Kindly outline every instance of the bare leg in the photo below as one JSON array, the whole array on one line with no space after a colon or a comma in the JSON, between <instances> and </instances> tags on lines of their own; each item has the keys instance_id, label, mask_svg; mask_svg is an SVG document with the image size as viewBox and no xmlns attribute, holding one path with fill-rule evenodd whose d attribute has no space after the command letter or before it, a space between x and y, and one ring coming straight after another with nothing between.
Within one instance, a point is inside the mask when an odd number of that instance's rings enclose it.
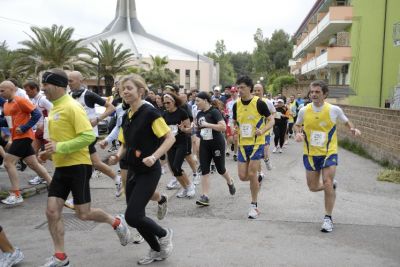
<instances>
[{"instance_id":1,"label":"bare leg","mask_svg":"<svg viewBox=\"0 0 400 267\"><path fill-rule=\"evenodd\" d=\"M7 238L3 229L3 231L0 232L0 250L5 253L12 253L16 250L14 248Z\"/></svg>"},{"instance_id":2,"label":"bare leg","mask_svg":"<svg viewBox=\"0 0 400 267\"><path fill-rule=\"evenodd\" d=\"M16 167L15 165L16 163L20 158L16 156L6 153L4 160L4 166L8 174L11 184L11 189L12 191L16 191L20 189L19 179Z\"/></svg>"},{"instance_id":3,"label":"bare leg","mask_svg":"<svg viewBox=\"0 0 400 267\"><path fill-rule=\"evenodd\" d=\"M91 154L90 157L94 168L105 174L115 181L117 175L116 174L109 166L101 161L96 151L95 153Z\"/></svg>"},{"instance_id":4,"label":"bare leg","mask_svg":"<svg viewBox=\"0 0 400 267\"><path fill-rule=\"evenodd\" d=\"M64 236L65 234L64 229L64 225L62 216L62 212L63 206L65 201L63 199L54 197L49 197L47 203L47 207L46 214L48 221L49 230L54 244L55 252L65 253L64 242Z\"/></svg>"},{"instance_id":5,"label":"bare leg","mask_svg":"<svg viewBox=\"0 0 400 267\"><path fill-rule=\"evenodd\" d=\"M336 197L336 193L334 189L333 188L333 182L336 170L336 166L329 166L331 167L324 168L322 171L324 187L325 199L325 205L326 215L332 215L332 213L334 206Z\"/></svg>"},{"instance_id":6,"label":"bare leg","mask_svg":"<svg viewBox=\"0 0 400 267\"><path fill-rule=\"evenodd\" d=\"M52 180L45 167L39 163L36 157L36 155L32 155L30 156L25 158L24 160L29 167L36 172L39 176L40 177L46 180L46 181L49 185L51 181Z\"/></svg>"}]
</instances>

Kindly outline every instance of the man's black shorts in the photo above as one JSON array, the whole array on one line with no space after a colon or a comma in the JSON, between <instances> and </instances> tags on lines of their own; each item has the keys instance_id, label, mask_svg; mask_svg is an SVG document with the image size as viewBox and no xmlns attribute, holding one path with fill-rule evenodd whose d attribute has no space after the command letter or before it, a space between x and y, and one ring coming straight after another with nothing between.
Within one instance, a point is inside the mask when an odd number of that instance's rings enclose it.
<instances>
[{"instance_id":1,"label":"man's black shorts","mask_svg":"<svg viewBox=\"0 0 400 267\"><path fill-rule=\"evenodd\" d=\"M21 139L15 139L11 144L7 152L9 154L16 156L20 158L25 158L36 154L31 144L32 144L32 139L28 138L23 138Z\"/></svg>"},{"instance_id":2,"label":"man's black shorts","mask_svg":"<svg viewBox=\"0 0 400 267\"><path fill-rule=\"evenodd\" d=\"M53 178L48 190L48 197L55 197L60 198L66 200L70 192L72 192L74 203L78 205L86 204L91 202L90 187L89 181L92 174L93 169L91 165L82 164L80 165L76 165L64 167L56 167L54 173Z\"/></svg>"}]
</instances>

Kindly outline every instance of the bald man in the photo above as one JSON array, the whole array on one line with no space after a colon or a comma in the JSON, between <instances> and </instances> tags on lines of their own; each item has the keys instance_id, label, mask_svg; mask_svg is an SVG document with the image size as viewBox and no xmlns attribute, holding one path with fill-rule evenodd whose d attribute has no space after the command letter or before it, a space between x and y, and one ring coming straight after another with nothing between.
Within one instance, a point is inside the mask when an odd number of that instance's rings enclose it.
<instances>
[{"instance_id":1,"label":"bald man","mask_svg":"<svg viewBox=\"0 0 400 267\"><path fill-rule=\"evenodd\" d=\"M11 81L3 81L0 85L0 96L7 100L4 104L3 110L6 122L2 121L0 126L9 127L11 134L12 143L5 155L4 164L11 182L11 186L10 195L1 202L9 206L14 206L22 203L23 199L21 194L17 170L15 166L16 162L20 159L24 159L28 166L36 172L41 177L45 179L49 185L51 181L51 178L46 169L37 161L35 152L32 146L32 142L34 139L34 133L32 128L41 117L40 111L27 99L17 96L16 95L16 87Z\"/></svg>"},{"instance_id":2,"label":"bald man","mask_svg":"<svg viewBox=\"0 0 400 267\"><path fill-rule=\"evenodd\" d=\"M109 166L102 162L96 150L95 145L97 141L98 137L98 130L97 126L98 122L106 118L110 115L115 111L115 107L111 103L106 101L101 97L95 93L89 90L84 86L83 82L83 78L82 74L78 71L72 71L68 76L68 82L71 92L71 96L81 104L84 108L87 114L96 136L96 140L89 146L89 151L91 160L94 168L105 174L114 180L116 188L116 197L119 197L122 193L122 185L120 176L115 173ZM97 115L95 111L95 105L107 107L103 114Z\"/></svg>"}]
</instances>

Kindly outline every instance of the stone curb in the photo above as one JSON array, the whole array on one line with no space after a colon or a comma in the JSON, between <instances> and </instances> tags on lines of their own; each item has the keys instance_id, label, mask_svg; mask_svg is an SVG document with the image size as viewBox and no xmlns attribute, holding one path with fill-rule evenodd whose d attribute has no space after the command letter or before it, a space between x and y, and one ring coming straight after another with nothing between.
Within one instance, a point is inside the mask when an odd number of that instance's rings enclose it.
<instances>
[{"instance_id":1,"label":"stone curb","mask_svg":"<svg viewBox=\"0 0 400 267\"><path fill-rule=\"evenodd\" d=\"M24 199L31 197L35 195L40 194L44 192L47 192L47 184L39 184L39 185L28 187L22 188L22 192L21 192ZM5 199L9 194L10 193L6 190L2 190L1 192L0 190L0 199Z\"/></svg>"}]
</instances>

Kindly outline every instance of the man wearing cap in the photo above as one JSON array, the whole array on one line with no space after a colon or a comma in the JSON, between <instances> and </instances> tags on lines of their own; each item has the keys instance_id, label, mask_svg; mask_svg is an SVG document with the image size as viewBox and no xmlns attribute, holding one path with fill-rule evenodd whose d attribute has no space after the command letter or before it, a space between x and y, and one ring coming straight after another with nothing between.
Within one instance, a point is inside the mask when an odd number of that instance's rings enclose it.
<instances>
[{"instance_id":1,"label":"man wearing cap","mask_svg":"<svg viewBox=\"0 0 400 267\"><path fill-rule=\"evenodd\" d=\"M65 253L64 244L64 226L62 216L62 211L64 203L71 191L72 192L75 208L76 216L82 220L89 220L103 223L107 223L113 227L119 237L121 245L127 245L130 235L127 225L122 216L113 217L102 210L91 207L90 185L89 182L92 172L91 160L89 154L88 145L93 142L96 138L89 120L82 106L66 93L66 88L68 84L68 77L64 71L57 69L52 69L44 73L42 79L44 95L52 102L53 106L52 110L50 111L48 125L45 129L44 138L50 140L45 146L45 150L39 154L39 158L44 161L52 157L55 170L52 181L49 187L46 215L48 220L49 230L53 240L55 252L42 267L48 267L69 266L69 259Z\"/></svg>"},{"instance_id":2,"label":"man wearing cap","mask_svg":"<svg viewBox=\"0 0 400 267\"><path fill-rule=\"evenodd\" d=\"M44 167L40 165L36 158L36 154L32 146L32 141L35 139L32 127L37 123L41 116L40 111L27 99L22 97L16 96L16 86L10 81L3 81L0 85L0 96L7 100L4 104L3 110L6 122L3 120L1 127L9 127L11 134L12 142L4 158L4 164L11 182L11 186L10 195L1 202L9 206L14 206L24 202L20 191L19 180L15 163L22 158L39 176L44 178L49 183L51 182L51 178Z\"/></svg>"}]
</instances>

